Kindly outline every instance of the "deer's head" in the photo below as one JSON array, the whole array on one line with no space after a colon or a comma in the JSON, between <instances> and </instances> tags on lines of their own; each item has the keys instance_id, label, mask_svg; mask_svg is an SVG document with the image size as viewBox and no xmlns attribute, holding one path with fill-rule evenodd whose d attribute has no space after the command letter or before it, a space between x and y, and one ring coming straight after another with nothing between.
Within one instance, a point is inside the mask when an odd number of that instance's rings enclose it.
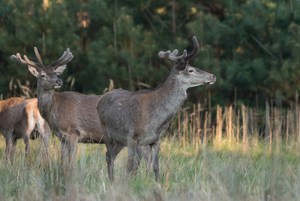
<instances>
[{"instance_id":1,"label":"deer's head","mask_svg":"<svg viewBox=\"0 0 300 201\"><path fill-rule=\"evenodd\" d=\"M193 51L188 54L186 50L184 50L182 55L178 56L178 51L176 48L172 53L170 50L166 51L160 51L157 55L161 58L165 58L175 63L173 67L172 72L176 77L180 83L182 85L186 88L188 88L206 84L213 84L216 80L216 76L207 72L203 71L199 69L189 65L189 62L194 59L199 49L199 44L195 36L192 38L193 42Z\"/></svg>"},{"instance_id":2,"label":"deer's head","mask_svg":"<svg viewBox=\"0 0 300 201\"><path fill-rule=\"evenodd\" d=\"M35 76L38 80L38 85L39 85L46 90L49 90L59 88L62 86L63 82L59 77L58 79L58 75L62 74L66 68L66 64L72 60L73 56L68 47L61 57L56 61L47 66L43 64L42 60L37 48L35 47L34 46L34 51L38 62L34 62L28 59L28 58L25 54L23 59L18 52L16 55L11 55L11 60L23 64L27 66L30 73Z\"/></svg>"}]
</instances>

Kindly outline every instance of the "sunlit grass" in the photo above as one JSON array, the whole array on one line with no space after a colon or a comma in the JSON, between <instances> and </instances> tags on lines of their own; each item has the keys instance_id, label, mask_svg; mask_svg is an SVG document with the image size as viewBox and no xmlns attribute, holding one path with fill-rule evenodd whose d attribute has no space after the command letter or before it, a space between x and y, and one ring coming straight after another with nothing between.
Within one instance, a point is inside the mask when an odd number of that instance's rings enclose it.
<instances>
[{"instance_id":1,"label":"sunlit grass","mask_svg":"<svg viewBox=\"0 0 300 201\"><path fill-rule=\"evenodd\" d=\"M60 151L60 144L56 137L52 137L49 149L49 159L45 157L41 140L32 141L30 158L25 160L24 155L24 143L18 143L16 156L12 165L8 164L4 160L0 160L0 197L6 200L120 200L244 200L296 200L300 195L300 172L297 136L299 126L296 120L298 112L288 111L286 117L280 115L275 108L270 115L265 115L260 119L255 119L257 114L244 107L234 112L227 108L223 111L218 108L216 116L216 124L209 124L204 122L211 122L206 115L201 117L202 111L200 104L190 112L185 111L180 114L171 127L167 136L161 141L160 167L161 179L159 183L155 182L153 171L147 172L145 163L143 160L136 175L126 180L127 153L125 149L119 154L115 163L115 182L111 184L108 179L105 156L105 146L96 144L80 144L78 151L76 163L73 169L61 166ZM264 122L265 137L260 136L258 120ZM0 137L0 154L3 155L4 147L4 139Z\"/></svg>"},{"instance_id":2,"label":"sunlit grass","mask_svg":"<svg viewBox=\"0 0 300 201\"><path fill-rule=\"evenodd\" d=\"M161 174L161 183L155 182L153 172L147 173L144 160L135 176L127 180L125 176L126 168L126 149L121 152L116 161L116 180L112 185L108 180L105 158L105 146L82 144L79 147L76 166L73 170L62 168L60 161L60 147L57 139L53 137L51 140L49 161L44 160L45 158L41 152L41 140L32 141L31 159L25 161L23 151L24 146L21 140L18 144L16 156L13 165L6 164L4 160L0 160L0 196L5 200L297 200L300 195L300 168L299 164L300 160L296 152L282 148L279 153L267 152L265 143L250 148L245 154L240 146L231 147L223 145L217 149L210 146L202 147L197 151L189 146L184 146L175 139L166 138L162 140L160 160ZM0 151L3 155L4 145L4 139L0 137Z\"/></svg>"}]
</instances>

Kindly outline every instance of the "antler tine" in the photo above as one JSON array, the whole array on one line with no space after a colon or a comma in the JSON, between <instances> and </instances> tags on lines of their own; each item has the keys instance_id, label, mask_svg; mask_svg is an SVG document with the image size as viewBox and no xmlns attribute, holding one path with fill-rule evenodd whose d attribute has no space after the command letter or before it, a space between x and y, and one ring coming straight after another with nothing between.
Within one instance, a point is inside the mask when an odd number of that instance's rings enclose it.
<instances>
[{"instance_id":1,"label":"antler tine","mask_svg":"<svg viewBox=\"0 0 300 201\"><path fill-rule=\"evenodd\" d=\"M187 52L188 51L184 50L182 55L181 56L177 56L178 52L178 51L176 48L172 53L170 50L166 51L160 51L158 54L159 57L162 58L166 58L170 60L170 61L174 61L175 62L179 61L183 59L185 59L186 55L187 57Z\"/></svg>"},{"instance_id":2,"label":"antler tine","mask_svg":"<svg viewBox=\"0 0 300 201\"><path fill-rule=\"evenodd\" d=\"M39 63L39 64L43 66L43 63L41 57L37 48L38 47L34 47L34 51Z\"/></svg>"},{"instance_id":3,"label":"antler tine","mask_svg":"<svg viewBox=\"0 0 300 201\"><path fill-rule=\"evenodd\" d=\"M57 66L62 62L66 55L67 54L65 50L64 52L60 58L56 61L49 65L52 67L53 66Z\"/></svg>"},{"instance_id":4,"label":"antler tine","mask_svg":"<svg viewBox=\"0 0 300 201\"><path fill-rule=\"evenodd\" d=\"M64 61L66 63L70 62L73 58L73 54L71 53L69 48L67 48L66 53L67 51L67 55Z\"/></svg>"},{"instance_id":5,"label":"antler tine","mask_svg":"<svg viewBox=\"0 0 300 201\"><path fill-rule=\"evenodd\" d=\"M20 54L18 52L16 55L12 55L11 54L10 59L16 62L22 63L23 64L27 64L27 62L21 58Z\"/></svg>"},{"instance_id":6,"label":"antler tine","mask_svg":"<svg viewBox=\"0 0 300 201\"><path fill-rule=\"evenodd\" d=\"M26 55L24 55L24 58L27 63L28 64L32 66L37 66L36 63L28 59Z\"/></svg>"},{"instance_id":7,"label":"antler tine","mask_svg":"<svg viewBox=\"0 0 300 201\"><path fill-rule=\"evenodd\" d=\"M66 55L63 61L62 60L62 64L65 64L69 62L73 59L73 54L71 53L69 48L67 48L66 52L65 50L66 54Z\"/></svg>"},{"instance_id":8,"label":"antler tine","mask_svg":"<svg viewBox=\"0 0 300 201\"><path fill-rule=\"evenodd\" d=\"M158 54L159 57L162 58L168 58L171 53L171 51L169 50L167 51L160 51Z\"/></svg>"},{"instance_id":9,"label":"antler tine","mask_svg":"<svg viewBox=\"0 0 300 201\"><path fill-rule=\"evenodd\" d=\"M184 60L187 61L192 60L196 55L197 54L200 47L196 37L194 35L192 39L193 41L193 49L191 53L187 54L187 52L188 51L184 50L182 55L177 57L178 51L176 48L172 53L170 50L166 51L160 51L158 54L159 57L162 58L166 58L172 61L176 62Z\"/></svg>"},{"instance_id":10,"label":"antler tine","mask_svg":"<svg viewBox=\"0 0 300 201\"><path fill-rule=\"evenodd\" d=\"M175 49L171 54L171 55L176 56L177 56L178 52L178 49Z\"/></svg>"},{"instance_id":11,"label":"antler tine","mask_svg":"<svg viewBox=\"0 0 300 201\"><path fill-rule=\"evenodd\" d=\"M182 55L180 56L175 56L177 55L178 51L176 48L173 52L174 53L176 53L176 55L171 54L172 57L174 57L174 59L179 60L185 59L187 55L187 51L185 50L184 50Z\"/></svg>"},{"instance_id":12,"label":"antler tine","mask_svg":"<svg viewBox=\"0 0 300 201\"><path fill-rule=\"evenodd\" d=\"M69 62L73 59L73 54L71 53L69 48L67 48L66 51L64 51L63 55L56 61L49 65L52 67L60 66L61 65L65 64Z\"/></svg>"},{"instance_id":13,"label":"antler tine","mask_svg":"<svg viewBox=\"0 0 300 201\"><path fill-rule=\"evenodd\" d=\"M16 55L12 55L11 54L10 59L16 62L23 63L21 64L29 65L35 67L37 67L35 63L29 60L26 55L24 55L24 59L23 60L21 56L18 52Z\"/></svg>"},{"instance_id":14,"label":"antler tine","mask_svg":"<svg viewBox=\"0 0 300 201\"><path fill-rule=\"evenodd\" d=\"M198 51L200 48L199 44L197 40L196 36L193 36L192 38L193 44L193 48L192 52L188 54L186 58L187 60L191 60L195 57L198 52Z\"/></svg>"}]
</instances>

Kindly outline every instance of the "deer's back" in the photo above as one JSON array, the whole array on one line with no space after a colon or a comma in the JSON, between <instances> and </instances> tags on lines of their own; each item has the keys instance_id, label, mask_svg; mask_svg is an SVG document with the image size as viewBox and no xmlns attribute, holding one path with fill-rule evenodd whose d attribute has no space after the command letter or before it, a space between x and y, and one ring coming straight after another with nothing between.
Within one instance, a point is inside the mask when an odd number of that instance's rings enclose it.
<instances>
[{"instance_id":1,"label":"deer's back","mask_svg":"<svg viewBox=\"0 0 300 201\"><path fill-rule=\"evenodd\" d=\"M98 111L100 118L106 121L113 121L109 119L114 119L118 122L114 122L115 124L120 125L120 126L126 122L134 121L133 120L135 117L136 113L140 106L139 107L139 102L140 96L133 92L128 91L120 89L116 89L103 95L103 96L98 106Z\"/></svg>"},{"instance_id":2,"label":"deer's back","mask_svg":"<svg viewBox=\"0 0 300 201\"><path fill-rule=\"evenodd\" d=\"M16 106L25 102L25 99L23 98L17 97L13 97L5 100L0 100L0 114L5 112L9 109L14 107L15 106Z\"/></svg>"}]
</instances>

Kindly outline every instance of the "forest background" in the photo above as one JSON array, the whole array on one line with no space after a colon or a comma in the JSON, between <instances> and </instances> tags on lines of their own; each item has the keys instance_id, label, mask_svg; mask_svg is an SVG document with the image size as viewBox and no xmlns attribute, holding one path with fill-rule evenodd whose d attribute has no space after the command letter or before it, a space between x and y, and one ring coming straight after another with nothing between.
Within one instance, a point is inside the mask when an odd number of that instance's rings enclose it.
<instances>
[{"instance_id":1,"label":"forest background","mask_svg":"<svg viewBox=\"0 0 300 201\"><path fill-rule=\"evenodd\" d=\"M199 102L224 105L235 105L241 103L251 106L264 106L266 100L273 100L278 104L288 106L298 95L300 83L300 1L296 0L201 0L195 1L173 0L129 0L123 1L93 0L0 0L0 93L3 98L22 95L35 96L36 90L36 79L28 73L27 69L10 61L9 56L18 52L34 59L33 46L38 47L46 64L58 59L66 48L70 48L74 56L63 76L65 82L63 90L71 90L89 94L101 94L108 87L110 79L116 88L122 88L133 90L148 88L155 88L165 80L170 70L170 63L159 59L157 53L161 50L167 50L191 48L191 38L194 34L199 40L201 47L199 55L191 64L217 75L217 81L212 87L200 87L190 90L188 101L195 103Z\"/></svg>"},{"instance_id":2,"label":"forest background","mask_svg":"<svg viewBox=\"0 0 300 201\"><path fill-rule=\"evenodd\" d=\"M132 90L155 88L166 80L172 64L158 58L157 53L162 50L172 50L176 48L181 52L186 48L190 51L193 35L197 37L201 47L199 54L191 64L216 75L218 80L213 85L197 87L189 90L187 102L173 120L165 138L161 140L161 184L154 182L154 175L148 175L144 163L139 169L137 175L128 182L122 180L126 171L126 152L121 153L116 162L116 181L113 186L108 180L105 159L105 148L96 144L79 144L77 166L72 177L68 177L61 167L59 143L58 138L52 138L50 145L50 161L46 161L41 151L40 140L32 141L31 158L27 161L24 156L24 143L18 143L16 158L12 167L0 158L0 197L5 200L177 200L297 200L300 196L300 109L299 105L300 73L300 0L109 0L0 0L0 99L16 96L36 97L36 79L28 72L27 68L11 61L9 56L18 52L22 55L26 54L31 59L35 59L33 47L37 46L46 65L59 58L66 48L70 48L74 56L67 69L62 76L64 83L61 91L70 90L88 94L101 94L112 88L121 88ZM4 154L5 140L0 137L0 156Z\"/></svg>"}]
</instances>

